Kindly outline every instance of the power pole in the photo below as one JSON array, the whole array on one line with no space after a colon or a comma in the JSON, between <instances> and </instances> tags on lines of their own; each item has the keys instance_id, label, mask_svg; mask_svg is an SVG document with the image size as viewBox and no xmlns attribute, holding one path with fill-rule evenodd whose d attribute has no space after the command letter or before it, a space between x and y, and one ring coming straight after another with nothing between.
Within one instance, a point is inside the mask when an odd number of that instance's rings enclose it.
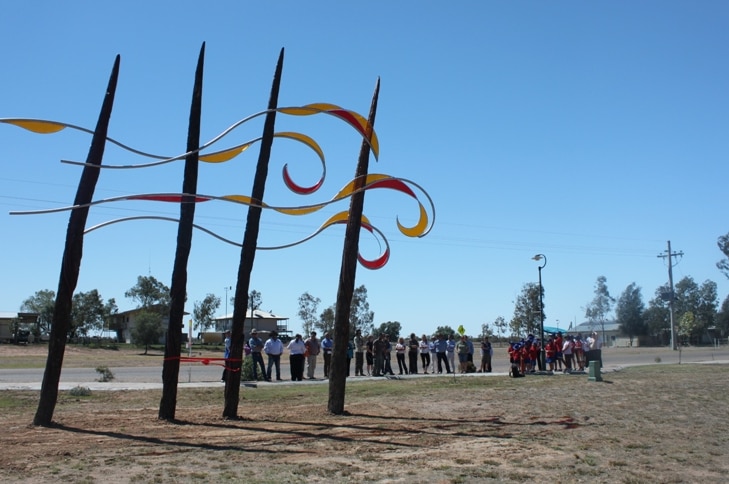
<instances>
[{"instance_id":1,"label":"power pole","mask_svg":"<svg viewBox=\"0 0 729 484\"><path fill-rule=\"evenodd\" d=\"M674 304L675 296L673 284L672 268L673 264L672 263L673 257L681 257L684 255L682 251L678 252L671 252L671 243L669 239L667 243L667 250L664 254L660 254L656 257L663 258L668 258L668 263L669 285L670 290L669 294L664 296L664 299L667 299L669 303L669 315L671 335L671 346L673 350L678 350L674 321Z\"/></svg>"}]
</instances>

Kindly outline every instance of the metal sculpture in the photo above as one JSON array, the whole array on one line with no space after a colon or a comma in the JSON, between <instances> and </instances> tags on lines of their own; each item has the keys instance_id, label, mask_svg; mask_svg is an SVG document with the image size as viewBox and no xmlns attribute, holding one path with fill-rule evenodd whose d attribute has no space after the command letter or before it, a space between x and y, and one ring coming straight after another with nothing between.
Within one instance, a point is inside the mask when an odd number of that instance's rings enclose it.
<instances>
[{"instance_id":1,"label":"metal sculpture","mask_svg":"<svg viewBox=\"0 0 729 484\"><path fill-rule=\"evenodd\" d=\"M78 277L83 236L114 224L141 220L170 221L178 224L177 250L173 274L173 297L163 373L165 388L160 406L160 418L173 419L176 390L167 388L169 383L176 387L180 361L179 336L169 338L182 323L180 301L184 302L187 266L193 227L223 242L241 247L241 264L239 268L233 320L233 356L228 363L239 366L242 353L242 321L245 317L250 274L255 251L283 249L304 243L333 226L346 224L345 253L354 251L356 262L368 269L382 269L390 259L390 245L382 231L373 225L364 212L364 194L369 190L385 189L397 191L416 201L418 216L415 225L407 226L396 220L399 231L409 237L423 237L429 233L435 221L435 208L432 200L422 187L408 179L382 174L370 174L362 160L371 154L378 160L379 142L373 126L379 79L369 121L356 112L328 103L317 103L300 106L276 107L283 57L282 48L267 109L241 119L207 142L199 144L204 48L203 44L197 66L186 152L175 156L164 156L143 151L106 136L118 71L118 56L97 127L93 130L64 122L24 118L0 118L0 124L9 124L40 134L52 134L68 129L84 132L94 136L87 161L60 160L65 164L82 166L84 170L74 205L44 210L14 211L10 215L49 214L70 210L70 219L57 302L58 318L70 310L70 300ZM304 205L278 206L262 201L273 139L287 139L301 143L314 152L321 163L321 172L317 181L310 185L298 184L290 174L287 163L282 168L282 183L296 195L312 195L324 186L327 168L324 152L314 139L305 134L291 131L274 132L276 114L293 116L330 115L345 122L362 136L360 159L355 176L328 200ZM185 160L185 170L182 193L144 193L93 200L93 188L101 170L109 170L149 168ZM251 195L207 195L197 193L197 163L224 163L232 160L257 143L262 144ZM326 219L313 233L301 239L273 246L260 246L257 241L260 215L264 209L292 216L313 215L329 205L351 200L349 210L340 211ZM194 205L206 202L221 202L248 205L249 211L243 243L239 243L194 223ZM181 207L180 218L153 216L130 216L107 221L85 228L88 209L97 205L124 201L142 201L176 203ZM41 400L55 404L65 341L59 334L67 328L61 323L69 318L60 318L51 333L52 341ZM226 148L210 151L243 124L265 115L263 136ZM103 146L110 142L134 155L153 159L144 163L112 165L102 163ZM359 253L359 233L363 228L380 243L381 253L373 258L366 258ZM237 418L238 389L239 375L226 388L225 418ZM36 415L36 423L50 425L53 409L43 411ZM353 283L354 272L343 257L342 278L346 273ZM337 305L339 314L346 295L340 288Z\"/></svg>"}]
</instances>

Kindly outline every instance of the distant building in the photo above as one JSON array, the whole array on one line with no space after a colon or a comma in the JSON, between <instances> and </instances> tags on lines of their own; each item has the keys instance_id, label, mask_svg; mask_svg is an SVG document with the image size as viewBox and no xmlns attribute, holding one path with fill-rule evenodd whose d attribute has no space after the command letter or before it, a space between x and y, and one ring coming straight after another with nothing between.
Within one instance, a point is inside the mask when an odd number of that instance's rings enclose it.
<instances>
[{"instance_id":1,"label":"distant building","mask_svg":"<svg viewBox=\"0 0 729 484\"><path fill-rule=\"evenodd\" d=\"M244 325L244 333L247 338L253 328L257 329L259 336L267 338L271 331L276 330L283 339L290 337L291 333L287 324L289 318L275 315L269 312L258 310L252 311L248 309ZM109 320L109 329L115 332L119 342L133 343L132 335L136 319L143 310L143 307L113 314ZM213 318L214 326L205 332L192 336L202 339L207 343L222 343L224 332L232 327L233 313ZM166 315L161 321L162 333L159 343L165 344L169 320ZM182 342L186 341L187 335L187 319L182 329ZM148 310L154 310L158 307L153 307Z\"/></svg>"},{"instance_id":2,"label":"distant building","mask_svg":"<svg viewBox=\"0 0 729 484\"><path fill-rule=\"evenodd\" d=\"M243 331L247 338L253 328L259 332L259 337L267 337L270 332L274 330L278 332L282 339L290 338L292 333L288 328L288 317L276 315L270 312L247 309ZM221 334L227 330L232 328L233 313L214 318L214 332Z\"/></svg>"},{"instance_id":3,"label":"distant building","mask_svg":"<svg viewBox=\"0 0 729 484\"><path fill-rule=\"evenodd\" d=\"M16 342L17 329L22 329L32 331L37 329L39 313L23 312L0 312L0 342L12 343Z\"/></svg>"},{"instance_id":4,"label":"distant building","mask_svg":"<svg viewBox=\"0 0 729 484\"><path fill-rule=\"evenodd\" d=\"M117 313L111 316L108 321L110 330L116 333L117 340L129 344L134 342L132 336L136 320L143 311L158 311L161 306L155 305L147 308L139 308ZM166 315L161 318L161 324L162 334L158 343L165 344L167 332L169 324L169 317ZM187 326L183 325L181 332L187 335ZM183 315L190 315L186 311Z\"/></svg>"},{"instance_id":5,"label":"distant building","mask_svg":"<svg viewBox=\"0 0 729 484\"><path fill-rule=\"evenodd\" d=\"M584 338L588 336L595 330L602 340L603 347L627 347L631 346L630 338L621 332L619 323L613 320L602 322L587 321L579 324L568 331L568 334L573 335L581 334ZM647 343L645 337L633 336L632 346L643 346Z\"/></svg>"}]
</instances>

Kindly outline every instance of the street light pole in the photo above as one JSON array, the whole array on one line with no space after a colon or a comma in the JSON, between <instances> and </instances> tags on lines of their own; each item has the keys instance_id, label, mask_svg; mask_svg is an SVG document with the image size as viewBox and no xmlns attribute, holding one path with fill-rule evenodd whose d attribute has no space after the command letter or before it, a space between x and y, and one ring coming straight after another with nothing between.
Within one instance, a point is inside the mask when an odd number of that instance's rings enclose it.
<instances>
[{"instance_id":1,"label":"street light pole","mask_svg":"<svg viewBox=\"0 0 729 484\"><path fill-rule=\"evenodd\" d=\"M225 326L224 330L230 329L228 326L228 290L232 290L232 286L227 286L224 288L225 292Z\"/></svg>"},{"instance_id":2,"label":"street light pole","mask_svg":"<svg viewBox=\"0 0 729 484\"><path fill-rule=\"evenodd\" d=\"M544 262L538 267L539 281L539 291L540 313L540 352L539 357L542 370L546 369L545 362L545 352L544 329L544 321L543 298L543 290L541 272L547 263L547 257L543 254L538 254L533 257L533 260L538 261L543 260Z\"/></svg>"}]
</instances>

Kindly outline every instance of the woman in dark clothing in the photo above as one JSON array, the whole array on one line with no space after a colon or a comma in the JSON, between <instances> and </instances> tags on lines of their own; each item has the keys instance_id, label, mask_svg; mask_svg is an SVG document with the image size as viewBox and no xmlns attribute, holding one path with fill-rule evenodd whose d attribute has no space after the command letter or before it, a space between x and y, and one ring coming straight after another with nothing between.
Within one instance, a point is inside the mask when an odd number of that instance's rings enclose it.
<instances>
[{"instance_id":1,"label":"woman in dark clothing","mask_svg":"<svg viewBox=\"0 0 729 484\"><path fill-rule=\"evenodd\" d=\"M414 333L412 333L409 340L408 345L409 369L409 374L418 374L418 361L419 343Z\"/></svg>"}]
</instances>

